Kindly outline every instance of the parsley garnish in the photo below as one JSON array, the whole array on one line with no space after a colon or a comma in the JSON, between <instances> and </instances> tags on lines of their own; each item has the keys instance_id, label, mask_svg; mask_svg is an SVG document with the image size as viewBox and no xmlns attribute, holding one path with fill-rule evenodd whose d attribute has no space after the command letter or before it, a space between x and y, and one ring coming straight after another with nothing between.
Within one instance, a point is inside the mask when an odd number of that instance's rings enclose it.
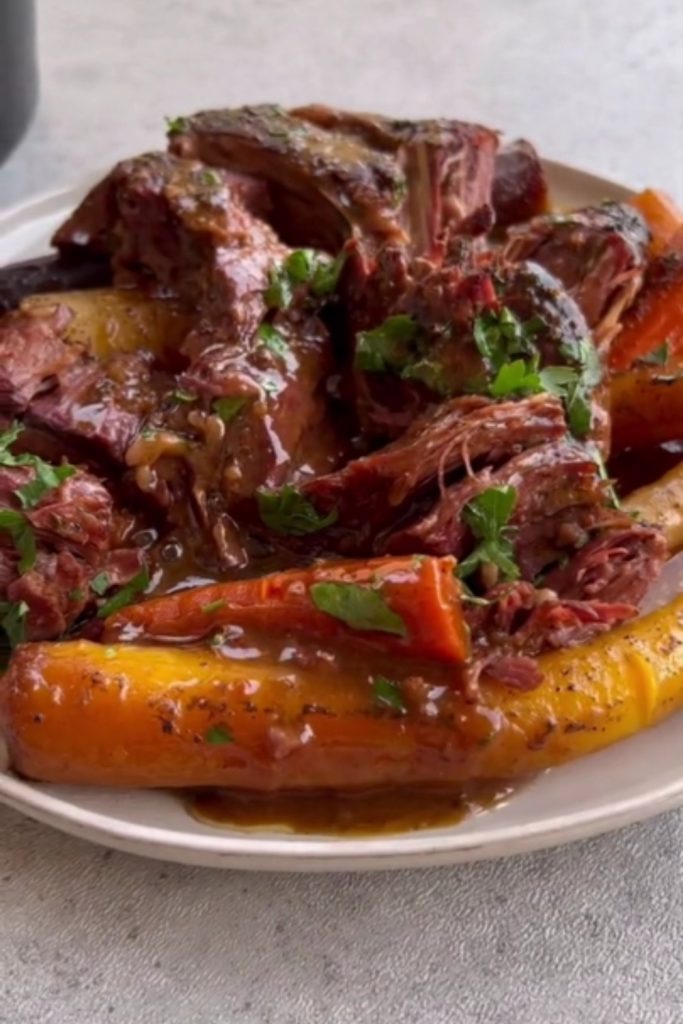
<instances>
[{"instance_id":1,"label":"parsley garnish","mask_svg":"<svg viewBox=\"0 0 683 1024\"><path fill-rule=\"evenodd\" d=\"M320 514L310 502L293 485L288 484L278 491L259 490L257 497L260 516L263 523L276 533L289 535L300 536L317 532L330 526L338 519L338 513L335 507L326 515Z\"/></svg>"},{"instance_id":2,"label":"parsley garnish","mask_svg":"<svg viewBox=\"0 0 683 1024\"><path fill-rule=\"evenodd\" d=\"M436 393L446 396L451 393L451 389L443 376L443 366L439 362L426 358L422 358L413 363L408 363L401 371L401 378L407 380L417 380L424 384Z\"/></svg>"},{"instance_id":3,"label":"parsley garnish","mask_svg":"<svg viewBox=\"0 0 683 1024\"><path fill-rule=\"evenodd\" d=\"M33 567L36 557L36 542L33 530L22 512L4 507L0 512L0 529L9 533L16 549L20 556L18 567L21 574L25 573Z\"/></svg>"},{"instance_id":4,"label":"parsley garnish","mask_svg":"<svg viewBox=\"0 0 683 1024\"><path fill-rule=\"evenodd\" d=\"M209 168L205 168L202 172L202 179L203 183L211 187L215 187L221 185L222 179L219 173L215 169Z\"/></svg>"},{"instance_id":5,"label":"parsley garnish","mask_svg":"<svg viewBox=\"0 0 683 1024\"><path fill-rule=\"evenodd\" d=\"M80 588L75 588L70 590L67 596L70 602L80 602L84 600L86 595L84 591Z\"/></svg>"},{"instance_id":6,"label":"parsley garnish","mask_svg":"<svg viewBox=\"0 0 683 1024\"><path fill-rule=\"evenodd\" d=\"M473 330L474 341L482 357L492 370L497 371L514 356L524 356L532 358L538 354L532 341L544 324L539 318L533 318L524 323L506 306L497 311L488 311L477 316L474 321Z\"/></svg>"},{"instance_id":7,"label":"parsley garnish","mask_svg":"<svg viewBox=\"0 0 683 1024\"><path fill-rule=\"evenodd\" d=\"M405 622L388 604L383 596L375 589L351 583L329 582L317 582L310 587L310 596L317 609L344 622L355 630L384 632L404 637L409 634Z\"/></svg>"},{"instance_id":8,"label":"parsley garnish","mask_svg":"<svg viewBox=\"0 0 683 1024\"><path fill-rule=\"evenodd\" d=\"M147 567L143 567L126 585L122 587L97 611L97 618L105 618L129 604L138 594L142 592L148 587L150 580L149 573Z\"/></svg>"},{"instance_id":9,"label":"parsley garnish","mask_svg":"<svg viewBox=\"0 0 683 1024\"><path fill-rule=\"evenodd\" d=\"M665 365L668 361L670 357L669 345L666 340L663 344L648 354L642 357L639 361L644 364L658 366Z\"/></svg>"},{"instance_id":10,"label":"parsley garnish","mask_svg":"<svg viewBox=\"0 0 683 1024\"><path fill-rule=\"evenodd\" d=\"M90 582L90 589L98 596L103 596L112 585L108 573L103 571L97 574Z\"/></svg>"},{"instance_id":11,"label":"parsley garnish","mask_svg":"<svg viewBox=\"0 0 683 1024\"><path fill-rule=\"evenodd\" d=\"M232 734L225 726L219 725L215 725L206 730L204 737L206 743L213 745L219 745L234 743L234 738Z\"/></svg>"},{"instance_id":12,"label":"parsley garnish","mask_svg":"<svg viewBox=\"0 0 683 1024\"><path fill-rule=\"evenodd\" d=\"M517 491L513 486L490 487L467 503L462 514L464 520L479 543L472 553L457 566L457 575L461 578L466 578L474 572L482 565L490 564L496 566L505 580L519 579L520 571L515 561L508 523L517 502Z\"/></svg>"},{"instance_id":13,"label":"parsley garnish","mask_svg":"<svg viewBox=\"0 0 683 1024\"><path fill-rule=\"evenodd\" d=\"M262 323L258 329L257 336L266 347L276 355L283 357L287 355L289 348L285 338L271 325L267 323Z\"/></svg>"},{"instance_id":14,"label":"parsley garnish","mask_svg":"<svg viewBox=\"0 0 683 1024\"><path fill-rule=\"evenodd\" d=\"M55 467L36 457L34 462L35 478L14 492L19 499L21 504L24 509L33 507L40 501L45 494L59 486L63 481L72 476L77 471L73 465L65 464Z\"/></svg>"},{"instance_id":15,"label":"parsley garnish","mask_svg":"<svg viewBox=\"0 0 683 1024\"><path fill-rule=\"evenodd\" d=\"M380 325L372 330L361 332L357 335L355 358L355 368L368 372L384 372L394 370L403 370L411 358L410 345L416 340L418 333L418 324L409 316L400 314L389 317Z\"/></svg>"},{"instance_id":16,"label":"parsley garnish","mask_svg":"<svg viewBox=\"0 0 683 1024\"><path fill-rule=\"evenodd\" d=\"M247 401L246 396L234 396L215 399L211 406L213 410L225 424L229 424L239 413Z\"/></svg>"},{"instance_id":17,"label":"parsley garnish","mask_svg":"<svg viewBox=\"0 0 683 1024\"><path fill-rule=\"evenodd\" d=\"M598 473L601 480L605 482L607 486L610 502L614 508L621 509L621 502L616 492L612 478L609 475L603 457L596 447L590 445L590 453L598 469Z\"/></svg>"},{"instance_id":18,"label":"parsley garnish","mask_svg":"<svg viewBox=\"0 0 683 1024\"><path fill-rule=\"evenodd\" d=\"M389 708L402 714L406 712L406 706L399 683L382 676L375 676L372 681L372 689L375 702L380 705Z\"/></svg>"},{"instance_id":19,"label":"parsley garnish","mask_svg":"<svg viewBox=\"0 0 683 1024\"><path fill-rule=\"evenodd\" d=\"M172 117L165 116L167 136L173 136L185 132L188 127L188 119L183 116Z\"/></svg>"},{"instance_id":20,"label":"parsley garnish","mask_svg":"<svg viewBox=\"0 0 683 1024\"><path fill-rule=\"evenodd\" d=\"M201 607L201 611L205 614L211 614L216 612L222 609L226 606L226 601L223 599L217 599L213 601L206 604Z\"/></svg>"},{"instance_id":21,"label":"parsley garnish","mask_svg":"<svg viewBox=\"0 0 683 1024\"><path fill-rule=\"evenodd\" d=\"M12 648L24 642L26 633L26 617L30 608L25 602L0 602L0 626L4 631Z\"/></svg>"},{"instance_id":22,"label":"parsley garnish","mask_svg":"<svg viewBox=\"0 0 683 1024\"><path fill-rule=\"evenodd\" d=\"M309 285L312 294L318 298L326 297L335 291L347 255L342 252L334 260L312 249L300 249L291 252L279 267L271 269L269 276L269 283L264 295L266 303L270 308L286 309L291 303L294 291L300 285Z\"/></svg>"},{"instance_id":23,"label":"parsley garnish","mask_svg":"<svg viewBox=\"0 0 683 1024\"><path fill-rule=\"evenodd\" d=\"M198 400L198 396L191 392L178 388L172 392L171 396L176 402L189 404Z\"/></svg>"}]
</instances>

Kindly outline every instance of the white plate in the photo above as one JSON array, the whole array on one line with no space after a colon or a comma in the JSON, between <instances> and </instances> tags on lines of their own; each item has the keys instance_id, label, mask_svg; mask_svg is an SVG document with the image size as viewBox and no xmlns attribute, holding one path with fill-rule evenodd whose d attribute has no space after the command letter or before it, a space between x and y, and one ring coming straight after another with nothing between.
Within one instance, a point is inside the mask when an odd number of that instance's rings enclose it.
<instances>
[{"instance_id":1,"label":"white plate","mask_svg":"<svg viewBox=\"0 0 683 1024\"><path fill-rule=\"evenodd\" d=\"M441 865L526 852L608 831L683 804L683 714L679 714L652 730L605 751L538 777L518 790L505 804L451 827L377 838L341 839L292 835L275 831L250 831L201 825L187 814L178 798L166 792L115 791L32 784L0 771L0 800L34 818L75 835L130 852L191 864L256 870L329 871ZM0 215L0 265L44 251L51 232L84 193L82 187L29 202ZM562 206L578 205L608 198L626 198L628 191L610 182L558 164L547 164L555 201Z\"/></svg>"}]
</instances>

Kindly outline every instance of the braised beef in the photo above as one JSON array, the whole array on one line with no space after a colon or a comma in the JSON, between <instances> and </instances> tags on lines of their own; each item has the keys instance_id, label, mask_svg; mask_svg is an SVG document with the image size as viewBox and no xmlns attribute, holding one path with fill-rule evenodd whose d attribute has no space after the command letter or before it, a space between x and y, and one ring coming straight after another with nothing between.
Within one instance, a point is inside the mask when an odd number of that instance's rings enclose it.
<instances>
[{"instance_id":1,"label":"braised beef","mask_svg":"<svg viewBox=\"0 0 683 1024\"><path fill-rule=\"evenodd\" d=\"M443 232L450 229L481 231L490 226L489 204L497 135L481 126L443 120L410 122L342 112L315 105L288 112L277 106L265 105L228 110L206 111L184 119L181 131L170 138L171 151L218 166L264 178L269 181L272 204L271 221L284 239L292 245L313 245L336 252L347 238L356 233L376 245L388 242L407 243L415 253L430 253Z\"/></svg>"},{"instance_id":2,"label":"braised beef","mask_svg":"<svg viewBox=\"0 0 683 1024\"><path fill-rule=\"evenodd\" d=\"M158 293L175 295L207 317L219 318L228 337L236 343L250 339L267 310L263 295L271 268L283 259L287 252L266 223L252 215L244 204L245 189L234 177L192 160L184 160L167 153L152 153L122 162L87 197L65 225L55 234L54 243L67 248L80 239L111 255L117 282L150 283Z\"/></svg>"},{"instance_id":3,"label":"braised beef","mask_svg":"<svg viewBox=\"0 0 683 1024\"><path fill-rule=\"evenodd\" d=\"M83 353L75 346L69 345L62 339L62 334L71 317L71 313L62 305L46 316L36 316L18 311L0 318L0 411L12 413L23 413L30 402L56 382Z\"/></svg>"},{"instance_id":4,"label":"braised beef","mask_svg":"<svg viewBox=\"0 0 683 1024\"><path fill-rule=\"evenodd\" d=\"M501 148L496 155L494 177L492 188L492 204L495 215L496 226L503 227L526 221L546 211L548 197L548 188L543 168L537 152L529 142L519 139Z\"/></svg>"},{"instance_id":5,"label":"braised beef","mask_svg":"<svg viewBox=\"0 0 683 1024\"><path fill-rule=\"evenodd\" d=\"M620 317L632 302L641 286L649 239L649 231L642 216L632 207L625 203L605 202L600 205L565 214L548 214L509 230L504 256L512 261L531 260L541 265L558 279L576 301L599 343L607 343L618 328Z\"/></svg>"},{"instance_id":6,"label":"braised beef","mask_svg":"<svg viewBox=\"0 0 683 1024\"><path fill-rule=\"evenodd\" d=\"M339 543L346 550L365 550L378 533L398 520L427 484L434 482L443 485L454 471L470 470L481 461L492 466L528 447L562 437L566 430L563 408L559 400L546 393L516 402L495 403L477 396L453 399L418 417L398 440L371 454L349 462L336 473L314 479L305 488L305 493L322 512L337 511L339 527L345 530Z\"/></svg>"}]
</instances>

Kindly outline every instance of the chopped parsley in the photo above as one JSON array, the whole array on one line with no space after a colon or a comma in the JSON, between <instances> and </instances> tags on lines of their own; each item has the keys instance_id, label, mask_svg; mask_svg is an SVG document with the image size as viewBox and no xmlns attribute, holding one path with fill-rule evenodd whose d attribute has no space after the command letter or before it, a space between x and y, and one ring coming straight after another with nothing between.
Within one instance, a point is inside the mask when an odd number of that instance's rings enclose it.
<instances>
[{"instance_id":1,"label":"chopped parsley","mask_svg":"<svg viewBox=\"0 0 683 1024\"><path fill-rule=\"evenodd\" d=\"M344 622L353 629L364 631L377 631L406 637L408 632L405 622L389 605L383 596L375 589L357 584L330 581L314 583L310 588L310 596L317 609Z\"/></svg>"},{"instance_id":2,"label":"chopped parsley","mask_svg":"<svg viewBox=\"0 0 683 1024\"><path fill-rule=\"evenodd\" d=\"M202 172L202 179L203 183L211 187L216 187L222 184L222 179L219 173L215 169L209 168L205 168Z\"/></svg>"},{"instance_id":3,"label":"chopped parsley","mask_svg":"<svg viewBox=\"0 0 683 1024\"><path fill-rule=\"evenodd\" d=\"M35 455L27 453L15 455L8 449L14 444L24 429L20 424L14 423L0 435L0 465L7 467L29 467L34 469L35 477L14 492L24 509L34 507L45 494L56 488L65 480L75 474L77 468L67 463L54 466Z\"/></svg>"},{"instance_id":4,"label":"chopped parsley","mask_svg":"<svg viewBox=\"0 0 683 1024\"><path fill-rule=\"evenodd\" d=\"M291 485L287 484L278 491L260 490L257 494L258 507L262 522L275 533L286 535L302 536L320 531L332 525L339 518L335 507L326 515L320 514L309 500Z\"/></svg>"},{"instance_id":5,"label":"chopped parsley","mask_svg":"<svg viewBox=\"0 0 683 1024\"><path fill-rule=\"evenodd\" d=\"M167 135L172 136L183 133L187 130L189 123L187 118L183 116L171 117L165 117Z\"/></svg>"},{"instance_id":6,"label":"chopped parsley","mask_svg":"<svg viewBox=\"0 0 683 1024\"><path fill-rule=\"evenodd\" d=\"M288 355L289 347L284 337L271 325L267 323L262 323L258 329L257 335L261 342L274 354L282 357Z\"/></svg>"},{"instance_id":7,"label":"chopped parsley","mask_svg":"<svg viewBox=\"0 0 683 1024\"><path fill-rule=\"evenodd\" d=\"M419 329L415 320L409 316L400 314L389 317L379 326L369 331L360 332L357 336L355 359L355 368L367 372L403 371L407 364L413 360L411 345L416 341Z\"/></svg>"},{"instance_id":8,"label":"chopped parsley","mask_svg":"<svg viewBox=\"0 0 683 1024\"><path fill-rule=\"evenodd\" d=\"M231 732L223 725L215 725L208 728L204 736L206 743L213 745L220 745L229 744L234 742L234 738Z\"/></svg>"},{"instance_id":9,"label":"chopped parsley","mask_svg":"<svg viewBox=\"0 0 683 1024\"><path fill-rule=\"evenodd\" d=\"M35 563L37 549L35 535L32 528L22 512L4 507L0 512L0 529L9 533L20 557L18 565L19 571L22 574L30 570Z\"/></svg>"},{"instance_id":10,"label":"chopped parsley","mask_svg":"<svg viewBox=\"0 0 683 1024\"><path fill-rule=\"evenodd\" d=\"M0 626L5 633L12 649L25 641L26 633L26 619L29 609L25 601L19 602L0 602Z\"/></svg>"},{"instance_id":11,"label":"chopped parsley","mask_svg":"<svg viewBox=\"0 0 683 1024\"><path fill-rule=\"evenodd\" d=\"M343 252L333 259L312 249L298 249L289 254L280 266L271 270L268 285L264 295L266 303L270 308L285 309L291 304L295 289L302 285L308 285L312 294L317 298L324 298L334 293L347 255Z\"/></svg>"},{"instance_id":12,"label":"chopped parsley","mask_svg":"<svg viewBox=\"0 0 683 1024\"><path fill-rule=\"evenodd\" d=\"M598 469L600 479L606 483L610 502L613 507L617 509L621 509L621 503L615 489L613 481L608 472L603 458L598 449L594 446L590 446L591 455Z\"/></svg>"},{"instance_id":13,"label":"chopped parsley","mask_svg":"<svg viewBox=\"0 0 683 1024\"><path fill-rule=\"evenodd\" d=\"M97 611L97 618L105 618L121 609L132 602L136 596L145 591L149 585L150 579L149 573L147 567L143 567L127 584L122 587Z\"/></svg>"},{"instance_id":14,"label":"chopped parsley","mask_svg":"<svg viewBox=\"0 0 683 1024\"><path fill-rule=\"evenodd\" d=\"M80 602L84 600L86 596L82 588L75 588L68 592L68 597L69 601L74 602Z\"/></svg>"},{"instance_id":15,"label":"chopped parsley","mask_svg":"<svg viewBox=\"0 0 683 1024\"><path fill-rule=\"evenodd\" d=\"M217 599L204 605L201 608L202 613L207 614L212 614L222 609L226 606L226 601L223 599Z\"/></svg>"},{"instance_id":16,"label":"chopped parsley","mask_svg":"<svg viewBox=\"0 0 683 1024\"><path fill-rule=\"evenodd\" d=\"M233 396L215 399L212 404L212 409L226 425L234 420L248 400L246 396Z\"/></svg>"},{"instance_id":17,"label":"chopped parsley","mask_svg":"<svg viewBox=\"0 0 683 1024\"><path fill-rule=\"evenodd\" d=\"M665 365L669 361L670 355L669 344L666 340L662 345L652 351L648 354L642 357L639 362L646 365L659 366Z\"/></svg>"},{"instance_id":18,"label":"chopped parsley","mask_svg":"<svg viewBox=\"0 0 683 1024\"><path fill-rule=\"evenodd\" d=\"M180 388L179 388L172 391L171 397L175 402L189 404L198 401L198 395Z\"/></svg>"},{"instance_id":19,"label":"chopped parsley","mask_svg":"<svg viewBox=\"0 0 683 1024\"><path fill-rule=\"evenodd\" d=\"M401 688L399 683L382 676L375 676L372 681L372 689L375 702L380 706L389 708L402 714L407 711Z\"/></svg>"},{"instance_id":20,"label":"chopped parsley","mask_svg":"<svg viewBox=\"0 0 683 1024\"><path fill-rule=\"evenodd\" d=\"M537 316L524 323L508 308L504 306L497 311L488 311L477 316L474 321L473 330L474 341L482 357L490 369L496 372L514 356L535 357L537 353L533 340L543 326L543 322Z\"/></svg>"},{"instance_id":21,"label":"chopped parsley","mask_svg":"<svg viewBox=\"0 0 683 1024\"><path fill-rule=\"evenodd\" d=\"M457 575L463 579L471 575L483 565L495 565L505 581L519 579L520 571L514 559L514 553L510 535L511 528L508 524L517 503L517 489L511 486L490 487L468 502L463 511L463 519L469 527L478 544L469 556L457 566Z\"/></svg>"},{"instance_id":22,"label":"chopped parsley","mask_svg":"<svg viewBox=\"0 0 683 1024\"><path fill-rule=\"evenodd\" d=\"M98 596L103 596L112 585L108 573L103 571L97 574L90 582L90 589Z\"/></svg>"}]
</instances>

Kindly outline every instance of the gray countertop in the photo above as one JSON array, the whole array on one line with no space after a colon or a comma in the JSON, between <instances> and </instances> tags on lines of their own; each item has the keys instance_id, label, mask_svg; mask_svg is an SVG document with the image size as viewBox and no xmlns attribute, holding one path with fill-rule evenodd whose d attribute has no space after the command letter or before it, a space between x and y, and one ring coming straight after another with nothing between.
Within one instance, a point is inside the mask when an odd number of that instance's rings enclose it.
<instances>
[{"instance_id":1,"label":"gray countertop","mask_svg":"<svg viewBox=\"0 0 683 1024\"><path fill-rule=\"evenodd\" d=\"M410 1024L603 1024L676 1024L683 1019L683 817L676 813L607 837L539 855L448 870L360 876L304 877L223 873L153 863L89 846L0 810L0 1024L233 1024ZM292 103L313 100L414 115L436 113L476 119L535 140L546 154L634 184L654 183L683 197L683 5L677 0L630 4L620 0L347 0L334 4L320 0L163 0L89 4L76 0L39 1L43 103L27 139L0 172L0 206L70 182L124 154L158 144L164 117L207 106L271 99Z\"/></svg>"}]
</instances>

